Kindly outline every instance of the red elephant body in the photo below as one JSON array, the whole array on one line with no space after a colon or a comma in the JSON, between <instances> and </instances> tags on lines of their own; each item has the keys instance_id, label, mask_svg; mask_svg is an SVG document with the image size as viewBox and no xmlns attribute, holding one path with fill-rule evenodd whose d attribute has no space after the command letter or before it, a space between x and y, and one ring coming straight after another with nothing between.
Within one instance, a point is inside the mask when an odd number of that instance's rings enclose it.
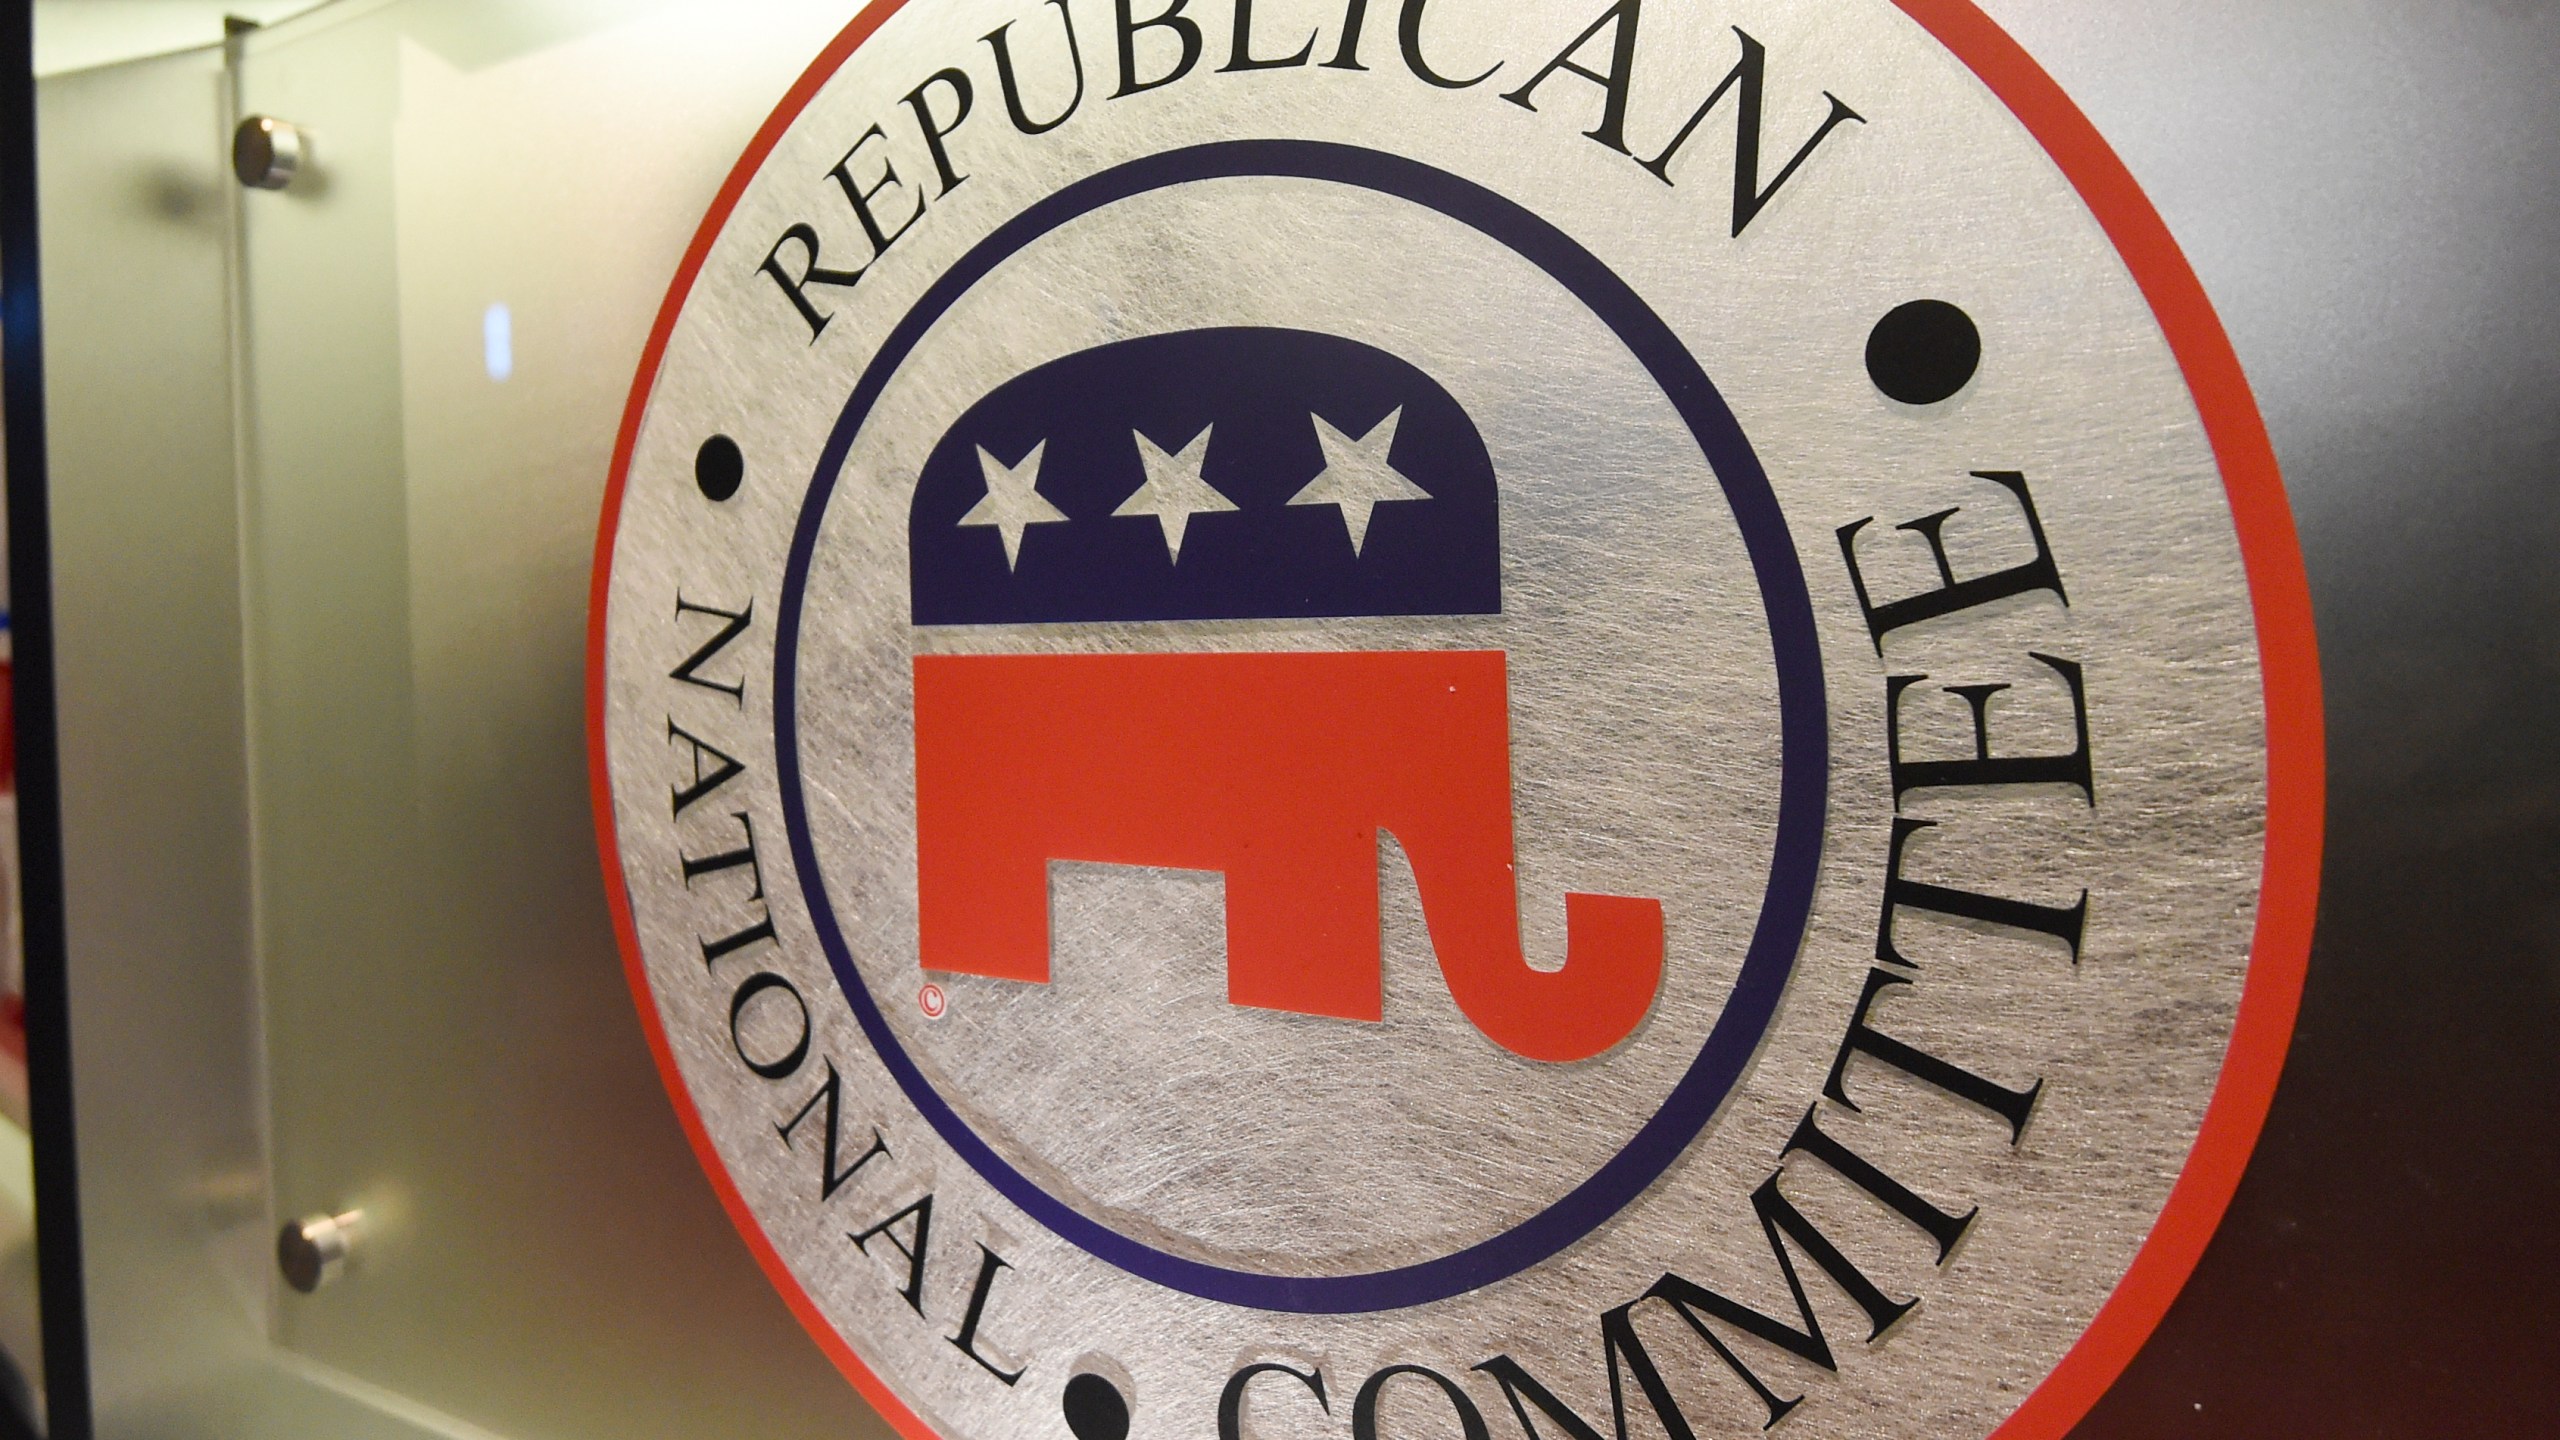
<instances>
[{"instance_id":1,"label":"red elephant body","mask_svg":"<svg viewBox=\"0 0 2560 1440\"><path fill-rule=\"evenodd\" d=\"M1532 969L1521 948L1511 801L1506 660L1501 651L920 656L915 661L920 957L925 968L1035 982L1050 978L1048 863L1059 860L1221 871L1226 876L1228 993L1233 1004L1366 1021L1382 1019L1378 831L1393 833L1411 863L1433 947L1456 1004L1494 1042L1536 1061L1568 1061L1596 1055L1623 1040L1648 1011L1662 976L1664 920L1656 899L1568 894L1568 957L1560 971Z\"/></svg>"}]
</instances>

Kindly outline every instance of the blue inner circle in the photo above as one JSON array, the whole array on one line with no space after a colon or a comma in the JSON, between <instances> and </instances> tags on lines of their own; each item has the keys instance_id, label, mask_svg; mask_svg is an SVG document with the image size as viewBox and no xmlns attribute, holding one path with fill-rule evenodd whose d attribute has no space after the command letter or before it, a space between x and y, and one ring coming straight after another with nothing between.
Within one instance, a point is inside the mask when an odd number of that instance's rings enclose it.
<instances>
[{"instance_id":1,"label":"blue inner circle","mask_svg":"<svg viewBox=\"0 0 2560 1440\"><path fill-rule=\"evenodd\" d=\"M1826 698L1812 605L1784 515L1742 431L1696 360L1633 290L1556 226L1483 186L1413 160L1355 146L1292 140L1238 140L1165 151L1094 174L1040 200L995 230L941 275L890 333L859 378L821 455L789 551L777 623L774 699L780 793L789 841L820 943L863 1030L916 1109L985 1180L1040 1223L1099 1258L1163 1286L1225 1303L1281 1312L1356 1313L1422 1305L1489 1285L1560 1253L1630 1203L1676 1160L1729 1095L1770 1024L1802 943L1819 867L1828 774ZM1159 1250L1087 1217L1009 1164L939 1095L900 1042L856 967L832 911L807 821L796 729L796 662L804 591L824 514L853 442L896 369L958 299L999 264L1076 217L1133 196L1189 182L1254 176L1323 180L1402 198L1473 227L1538 266L1604 322L1654 378L1699 443L1735 516L1762 595L1778 681L1782 759L1776 835L1764 901L1735 986L1697 1056L1664 1102L1619 1152L1547 1209L1489 1239L1426 1262L1361 1274L1297 1277L1230 1268Z\"/></svg>"}]
</instances>

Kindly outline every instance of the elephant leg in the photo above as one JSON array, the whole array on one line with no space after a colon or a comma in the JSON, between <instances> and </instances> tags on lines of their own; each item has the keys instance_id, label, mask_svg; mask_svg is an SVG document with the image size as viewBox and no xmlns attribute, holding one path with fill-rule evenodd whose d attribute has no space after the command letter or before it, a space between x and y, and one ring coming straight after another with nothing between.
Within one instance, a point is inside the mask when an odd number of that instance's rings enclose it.
<instances>
[{"instance_id":1,"label":"elephant leg","mask_svg":"<svg viewBox=\"0 0 2560 1440\"><path fill-rule=\"evenodd\" d=\"M1368 825L1347 822L1321 827L1292 827L1238 860L1227 871L1228 996L1237 1005L1372 1022L1382 1019L1380 914L1376 830Z\"/></svg>"},{"instance_id":2,"label":"elephant leg","mask_svg":"<svg viewBox=\"0 0 2560 1440\"><path fill-rule=\"evenodd\" d=\"M920 961L923 969L1045 983L1050 977L1048 864L1039 858L992 864L984 855L952 855L949 847L933 847L920 836L918 893Z\"/></svg>"},{"instance_id":3,"label":"elephant leg","mask_svg":"<svg viewBox=\"0 0 2560 1440\"><path fill-rule=\"evenodd\" d=\"M1016 741L1027 725L1038 723L1043 696L1012 672L966 657L919 657L915 663L919 960L925 969L1037 982L1050 979L1048 859L1053 848L1026 796L1055 789L1056 776Z\"/></svg>"}]
</instances>

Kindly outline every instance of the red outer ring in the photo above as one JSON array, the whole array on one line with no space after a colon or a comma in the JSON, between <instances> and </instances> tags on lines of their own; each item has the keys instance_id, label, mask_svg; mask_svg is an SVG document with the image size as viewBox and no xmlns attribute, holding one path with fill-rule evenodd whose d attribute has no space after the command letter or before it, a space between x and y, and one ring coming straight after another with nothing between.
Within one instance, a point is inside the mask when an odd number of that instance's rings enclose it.
<instances>
[{"instance_id":1,"label":"red outer ring","mask_svg":"<svg viewBox=\"0 0 2560 1440\"><path fill-rule=\"evenodd\" d=\"M1970 0L1893 0L1901 9L1967 65L2041 143L2104 228L2151 307L2182 370L2224 479L2252 596L2264 690L2267 755L2266 845L2250 964L2223 1069L2186 1165L2135 1260L2079 1341L1989 1440L2058 1440L2082 1419L2150 1336L2195 1267L2230 1202L2272 1100L2296 1018L2316 911L2323 831L2325 759L2320 679L2309 591L2275 455L2242 368L2202 288L2168 229L2119 158L2050 76ZM684 256L648 338L622 420L604 495L591 582L586 689L591 796L611 917L644 1033L683 1129L730 1218L776 1290L823 1351L906 1440L942 1440L836 1333L783 1261L729 1177L680 1075L648 985L619 858L604 729L605 628L614 537L635 442L669 337L715 238L760 165L820 88L906 0L877 0L831 41L781 99L722 184Z\"/></svg>"},{"instance_id":2,"label":"red outer ring","mask_svg":"<svg viewBox=\"0 0 2560 1440\"><path fill-rule=\"evenodd\" d=\"M2241 365L2201 286L2171 234L2122 162L2050 75L1969 0L1895 0L1902 9L1968 65L2042 144L2107 232L2154 312L2184 374L2223 476L2250 587L2259 640L2267 745L2266 842L2251 959L2224 1066L2187 1163L2135 1261L2079 1340L1990 1440L2057 1440L2082 1419L2150 1336L2197 1264L2233 1195L2271 1103L2295 1023L2317 908L2325 797L2325 759L2320 676L2309 588L2274 452Z\"/></svg>"}]
</instances>

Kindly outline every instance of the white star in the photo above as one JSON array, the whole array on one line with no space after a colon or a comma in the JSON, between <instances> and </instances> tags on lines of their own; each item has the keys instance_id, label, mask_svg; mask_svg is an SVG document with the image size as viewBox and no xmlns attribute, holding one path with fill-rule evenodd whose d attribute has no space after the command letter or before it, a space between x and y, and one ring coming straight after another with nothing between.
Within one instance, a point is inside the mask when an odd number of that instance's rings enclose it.
<instances>
[{"instance_id":1,"label":"white star","mask_svg":"<svg viewBox=\"0 0 2560 1440\"><path fill-rule=\"evenodd\" d=\"M1189 521L1196 514L1238 510L1238 506L1199 477L1212 427L1206 427L1176 454L1169 455L1140 432L1132 431L1148 479L1112 513L1116 516L1151 515L1158 520L1172 560L1178 564L1180 547Z\"/></svg>"},{"instance_id":2,"label":"white star","mask_svg":"<svg viewBox=\"0 0 2560 1440\"><path fill-rule=\"evenodd\" d=\"M1362 437L1347 437L1319 415L1312 415L1327 466L1287 503L1294 505L1332 504L1338 506L1357 556L1362 548L1375 504L1434 498L1389 465L1388 456L1402 409L1398 407Z\"/></svg>"},{"instance_id":3,"label":"white star","mask_svg":"<svg viewBox=\"0 0 2560 1440\"><path fill-rule=\"evenodd\" d=\"M1032 449L1018 465L1006 467L982 446L977 451L987 488L986 495L956 523L962 526L992 526L998 528L1010 572L1016 566L1025 528L1032 524L1065 522L1069 518L1035 490L1045 440Z\"/></svg>"}]
</instances>

